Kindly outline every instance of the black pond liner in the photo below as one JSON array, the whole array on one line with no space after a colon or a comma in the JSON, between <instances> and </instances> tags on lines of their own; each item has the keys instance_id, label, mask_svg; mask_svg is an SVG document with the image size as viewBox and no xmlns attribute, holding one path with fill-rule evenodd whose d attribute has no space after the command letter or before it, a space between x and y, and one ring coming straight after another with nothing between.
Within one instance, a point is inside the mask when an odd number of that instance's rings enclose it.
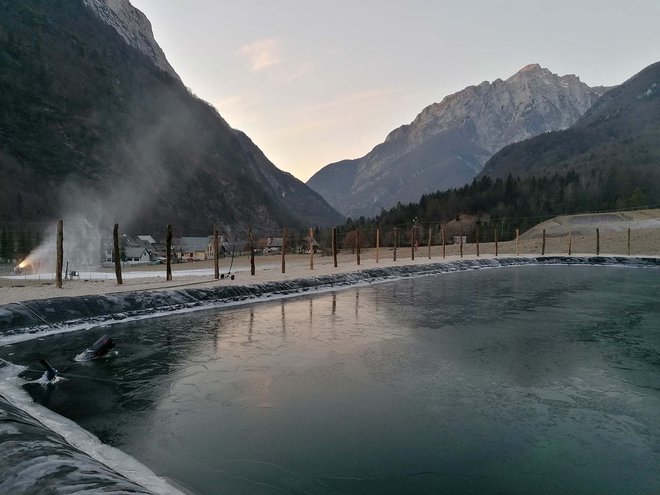
<instances>
[{"instance_id":1,"label":"black pond liner","mask_svg":"<svg viewBox=\"0 0 660 495\"><path fill-rule=\"evenodd\" d=\"M0 484L0 492L10 494L42 493L50 489L54 493L75 493L79 491L101 493L150 494L151 492L127 479L110 468L81 451L73 447L61 436L49 429L26 412L16 407L0 395Z\"/></svg>"},{"instance_id":2,"label":"black pond liner","mask_svg":"<svg viewBox=\"0 0 660 495\"><path fill-rule=\"evenodd\" d=\"M651 258L603 257L572 257L549 256L534 258L475 259L407 266L369 269L348 273L243 286L221 286L209 288L188 288L120 293L77 297L61 297L0 306L0 337L40 332L62 326L100 323L190 308L207 308L225 303L245 301L274 295L302 293L309 290L353 285L357 284L487 268L534 265L597 265L643 267L660 267L660 259ZM0 394L0 493L35 493L46 487L57 487L68 493L77 488L99 492L146 494L150 492L108 467L72 446L60 435L52 431L26 412L17 408Z\"/></svg>"},{"instance_id":3,"label":"black pond liner","mask_svg":"<svg viewBox=\"0 0 660 495\"><path fill-rule=\"evenodd\" d=\"M597 256L593 257L543 256L543 257L474 259L380 268L372 268L346 273L295 279L287 281L235 286L220 285L208 288L184 288L161 290L126 292L74 297L60 297L8 304L0 307L0 338L32 333L40 333L64 327L101 324L188 309L206 309L224 304L267 298L274 295L287 295L303 293L313 289L325 289L329 288L454 272L488 268L535 265L595 265L641 267L660 267L660 258Z\"/></svg>"}]
</instances>

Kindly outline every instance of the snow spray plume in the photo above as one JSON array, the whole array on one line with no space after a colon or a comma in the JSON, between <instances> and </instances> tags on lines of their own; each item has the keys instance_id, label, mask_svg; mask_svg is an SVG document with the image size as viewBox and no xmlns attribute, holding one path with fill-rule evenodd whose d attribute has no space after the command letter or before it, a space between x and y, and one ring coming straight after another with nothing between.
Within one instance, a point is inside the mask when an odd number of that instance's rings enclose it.
<instances>
[{"instance_id":1,"label":"snow spray plume","mask_svg":"<svg viewBox=\"0 0 660 495\"><path fill-rule=\"evenodd\" d=\"M167 193L176 171L184 169L187 176L192 176L202 160L187 160L182 164L177 152L180 147L203 154L207 151L212 133L203 132L198 113L195 109L201 102L191 103L192 95L174 95L170 90L152 94L153 105L163 110L158 121L145 122L144 115L129 115L126 120L129 124L120 132L114 134L120 136L111 143L99 144L99 154L105 176L111 175L111 179L104 182L88 183L69 181L62 188L62 216L64 227L64 263L68 262L71 269L81 269L101 266L103 258L103 238L111 235L113 223L119 223L121 229L125 231L138 222L144 224L150 212L156 212L156 205ZM29 264L35 273L53 272L55 265L56 241L56 230L54 226L49 228L42 244L31 253L22 264ZM226 125L218 114L218 124ZM182 179L176 174L177 181Z\"/></svg>"},{"instance_id":2,"label":"snow spray plume","mask_svg":"<svg viewBox=\"0 0 660 495\"><path fill-rule=\"evenodd\" d=\"M64 256L64 262L69 264L71 268L95 268L99 266L102 239L98 227L94 225L83 215L71 215L63 218L64 230L63 234L64 238L63 246ZM30 268L35 273L51 273L55 270L56 256L56 228L54 224L48 229L44 241L21 263L21 267Z\"/></svg>"}]
</instances>

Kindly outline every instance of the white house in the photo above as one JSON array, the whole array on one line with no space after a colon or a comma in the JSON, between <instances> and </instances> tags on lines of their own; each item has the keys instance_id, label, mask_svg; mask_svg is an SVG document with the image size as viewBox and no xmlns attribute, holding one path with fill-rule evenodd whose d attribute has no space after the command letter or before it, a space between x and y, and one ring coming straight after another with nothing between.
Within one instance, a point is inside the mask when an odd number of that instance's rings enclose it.
<instances>
[{"instance_id":1,"label":"white house","mask_svg":"<svg viewBox=\"0 0 660 495\"><path fill-rule=\"evenodd\" d=\"M125 247L126 262L130 264L144 263L148 263L150 260L150 256L148 250L144 247Z\"/></svg>"}]
</instances>

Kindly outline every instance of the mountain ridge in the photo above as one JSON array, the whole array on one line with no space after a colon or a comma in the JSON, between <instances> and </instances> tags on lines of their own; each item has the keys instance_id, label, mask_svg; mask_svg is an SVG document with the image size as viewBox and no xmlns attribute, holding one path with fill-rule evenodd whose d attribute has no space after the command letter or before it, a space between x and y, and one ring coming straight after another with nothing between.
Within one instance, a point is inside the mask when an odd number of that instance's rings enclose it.
<instances>
[{"instance_id":1,"label":"mountain ridge","mask_svg":"<svg viewBox=\"0 0 660 495\"><path fill-rule=\"evenodd\" d=\"M339 181L335 163L326 166L309 179L307 184L321 194L332 205L347 216L375 215L397 202L416 201L423 194L462 185L474 178L490 156L506 145L546 131L569 127L602 95L603 89L591 89L574 75L559 76L537 64L529 64L506 80L497 79L491 83L487 81L466 88L424 108L410 124L402 125L388 134L384 142L373 148L366 156L350 161L354 170L352 181L343 177L344 188L334 188L333 180ZM347 182L351 183L350 188L345 187Z\"/></svg>"},{"instance_id":2,"label":"mountain ridge","mask_svg":"<svg viewBox=\"0 0 660 495\"><path fill-rule=\"evenodd\" d=\"M495 178L504 178L510 174L514 176L543 175L588 169L600 170L611 166L632 167L650 167L660 162L660 147L656 144L660 135L660 61L649 66L605 94L570 128L538 136L503 148L488 161L480 175Z\"/></svg>"},{"instance_id":3,"label":"mountain ridge","mask_svg":"<svg viewBox=\"0 0 660 495\"><path fill-rule=\"evenodd\" d=\"M82 0L84 4L92 10L102 20L111 27L130 45L138 49L147 56L162 70L166 72L176 79L180 80L179 76L170 64L161 48L153 36L151 23L142 12L131 4L129 0Z\"/></svg>"},{"instance_id":4,"label":"mountain ridge","mask_svg":"<svg viewBox=\"0 0 660 495\"><path fill-rule=\"evenodd\" d=\"M499 239L513 238L514 227L522 232L538 224L539 220L570 214L582 214L590 212L621 212L621 216L628 216L628 210L651 209L660 206L660 61L647 67L604 95L571 128L546 133L504 147L487 162L482 172L469 184L462 187L425 195L417 203L399 204L372 220L372 224L389 225L409 224L413 217L432 225L441 222L451 223L458 218L472 225L472 235L476 233L477 218L483 241L494 240L495 232L499 232ZM599 225L590 223L590 230Z\"/></svg>"},{"instance_id":5,"label":"mountain ridge","mask_svg":"<svg viewBox=\"0 0 660 495\"><path fill-rule=\"evenodd\" d=\"M169 222L182 232L208 232L215 225L231 230L273 233L286 226L291 228L335 224L344 218L298 179L276 168L247 136L230 126L213 107L192 95L181 81L154 61L152 54L128 42L115 26L103 19L87 0L77 0L60 3L30 0L0 3L0 174L0 222L43 222L74 213L88 217L85 221L97 226L119 222L127 230L161 229ZM124 0L94 0L94 5L127 7ZM129 26L146 29L141 12Z\"/></svg>"}]
</instances>

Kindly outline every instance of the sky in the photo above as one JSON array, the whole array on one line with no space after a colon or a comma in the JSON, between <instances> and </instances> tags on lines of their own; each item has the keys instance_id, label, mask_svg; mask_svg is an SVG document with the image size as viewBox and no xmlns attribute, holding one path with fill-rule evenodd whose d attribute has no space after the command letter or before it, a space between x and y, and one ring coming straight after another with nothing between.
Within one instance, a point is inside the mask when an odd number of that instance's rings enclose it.
<instances>
[{"instance_id":1,"label":"sky","mask_svg":"<svg viewBox=\"0 0 660 495\"><path fill-rule=\"evenodd\" d=\"M194 94L212 104L232 127L244 131L277 167L304 181L326 165L344 159L362 157L383 140L390 131L410 122L425 107L468 86L509 77L527 64L537 63L560 75L575 74L589 85L617 85L660 58L660 0L508 0L401 0L130 0L151 20L154 35L174 69Z\"/></svg>"}]
</instances>

